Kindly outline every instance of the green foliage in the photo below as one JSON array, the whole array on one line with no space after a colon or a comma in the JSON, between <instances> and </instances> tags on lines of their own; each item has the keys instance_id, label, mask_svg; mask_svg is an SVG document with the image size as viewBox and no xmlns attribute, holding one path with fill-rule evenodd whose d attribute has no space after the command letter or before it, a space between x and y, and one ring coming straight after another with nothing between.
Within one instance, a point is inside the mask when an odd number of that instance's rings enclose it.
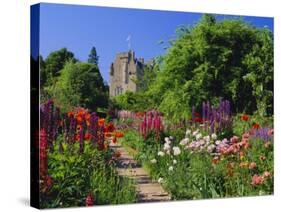
<instances>
[{"instance_id":1,"label":"green foliage","mask_svg":"<svg viewBox=\"0 0 281 212\"><path fill-rule=\"evenodd\" d=\"M112 102L115 107L121 109L129 110L134 111L144 111L149 108L150 108L149 101L149 100L145 93L141 92L134 93L130 91L128 91L123 94L117 96L112 99Z\"/></svg>"},{"instance_id":2,"label":"green foliage","mask_svg":"<svg viewBox=\"0 0 281 212\"><path fill-rule=\"evenodd\" d=\"M110 164L111 155L111 151L99 151L88 144L85 145L85 150L83 154L78 154L79 147L79 143L77 143L69 150L67 143L63 146L66 151L60 154L58 145L55 146L55 151L49 153L49 160L48 164L49 168L49 175L52 177L53 183L51 190L47 197L42 202L44 208L64 207L85 206L86 197L89 193L93 193L94 199L94 205L130 203L135 202L136 198L136 195L133 181L122 177L118 176L113 163ZM60 137L59 140L63 138Z\"/></svg>"},{"instance_id":3,"label":"green foliage","mask_svg":"<svg viewBox=\"0 0 281 212\"><path fill-rule=\"evenodd\" d=\"M201 105L202 101L210 100L212 104L216 103L220 97L230 100L233 112L237 112L252 113L257 110L263 115L271 115L273 112L273 38L272 34L269 30L256 28L248 24L241 20L229 20L217 21L213 15L205 15L198 24L190 27L180 27L177 31L177 35L176 39L169 41L169 47L166 54L160 57L151 68L145 70L145 74L142 89L139 95L145 98L146 107L156 108L165 113L170 120L179 121L190 116L191 107L195 105L198 109ZM138 105L139 101L132 101ZM133 108L126 105L127 109Z\"/></svg>"},{"instance_id":4,"label":"green foliage","mask_svg":"<svg viewBox=\"0 0 281 212\"><path fill-rule=\"evenodd\" d=\"M44 83L40 85L43 86L46 82L48 86L49 85L50 85L55 81L55 77L59 76L61 71L66 63L70 61L76 62L77 60L76 58L75 60L74 54L66 49L67 48L63 48L61 49L53 52L49 54L45 61L41 58L40 62L40 66L41 82Z\"/></svg>"},{"instance_id":5,"label":"green foliage","mask_svg":"<svg viewBox=\"0 0 281 212\"><path fill-rule=\"evenodd\" d=\"M102 77L97 66L92 64L79 62L75 63L71 61L67 62L63 69L61 70L61 74L58 78L57 82L53 87L51 91L52 95L56 102L62 109L64 111L70 110L73 107L81 106L95 111L97 107L105 107L107 104L107 91L104 86Z\"/></svg>"},{"instance_id":6,"label":"green foliage","mask_svg":"<svg viewBox=\"0 0 281 212\"><path fill-rule=\"evenodd\" d=\"M97 48L93 47L92 48L89 55L88 59L88 63L94 64L94 65L98 66L99 55L98 57L96 49Z\"/></svg>"}]
</instances>

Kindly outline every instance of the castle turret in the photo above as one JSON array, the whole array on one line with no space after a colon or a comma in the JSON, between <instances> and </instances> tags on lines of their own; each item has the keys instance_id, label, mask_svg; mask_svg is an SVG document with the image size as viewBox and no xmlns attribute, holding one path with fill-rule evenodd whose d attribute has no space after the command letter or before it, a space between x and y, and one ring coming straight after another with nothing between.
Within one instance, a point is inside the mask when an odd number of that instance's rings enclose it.
<instances>
[{"instance_id":1,"label":"castle turret","mask_svg":"<svg viewBox=\"0 0 281 212\"><path fill-rule=\"evenodd\" d=\"M115 61L111 64L110 69L110 96L116 96L120 94L127 92L125 91L130 91L135 92L139 89L137 83L136 85L136 81L140 80L143 75L144 58L138 59L135 58L135 52L131 50L127 52L118 53L116 56Z\"/></svg>"}]
</instances>

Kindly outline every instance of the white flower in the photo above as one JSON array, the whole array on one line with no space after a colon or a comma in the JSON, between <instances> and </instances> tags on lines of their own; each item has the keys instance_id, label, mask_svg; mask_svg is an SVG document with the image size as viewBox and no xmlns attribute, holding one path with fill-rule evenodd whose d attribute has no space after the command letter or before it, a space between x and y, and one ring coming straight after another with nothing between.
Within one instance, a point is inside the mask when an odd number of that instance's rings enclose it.
<instances>
[{"instance_id":1,"label":"white flower","mask_svg":"<svg viewBox=\"0 0 281 212\"><path fill-rule=\"evenodd\" d=\"M201 139L199 142L200 145L204 145L205 144L205 140Z\"/></svg>"},{"instance_id":2,"label":"white flower","mask_svg":"<svg viewBox=\"0 0 281 212\"><path fill-rule=\"evenodd\" d=\"M190 139L186 138L180 141L180 145L184 146L185 145L190 141L188 140Z\"/></svg>"},{"instance_id":3,"label":"white flower","mask_svg":"<svg viewBox=\"0 0 281 212\"><path fill-rule=\"evenodd\" d=\"M191 132L191 130L189 129L187 129L185 135L188 136Z\"/></svg>"},{"instance_id":4,"label":"white flower","mask_svg":"<svg viewBox=\"0 0 281 212\"><path fill-rule=\"evenodd\" d=\"M163 156L166 154L164 152L160 151L158 152L158 156L164 157Z\"/></svg>"},{"instance_id":5,"label":"white flower","mask_svg":"<svg viewBox=\"0 0 281 212\"><path fill-rule=\"evenodd\" d=\"M198 134L199 130L198 129L191 134L194 136L196 136Z\"/></svg>"},{"instance_id":6,"label":"white flower","mask_svg":"<svg viewBox=\"0 0 281 212\"><path fill-rule=\"evenodd\" d=\"M158 183L162 183L163 182L163 178L161 176L158 180Z\"/></svg>"},{"instance_id":7,"label":"white flower","mask_svg":"<svg viewBox=\"0 0 281 212\"><path fill-rule=\"evenodd\" d=\"M199 140L202 136L202 134L200 133L198 134L196 134L196 140Z\"/></svg>"},{"instance_id":8,"label":"white flower","mask_svg":"<svg viewBox=\"0 0 281 212\"><path fill-rule=\"evenodd\" d=\"M206 136L203 137L203 138L206 142L210 142L210 136L208 135Z\"/></svg>"},{"instance_id":9,"label":"white flower","mask_svg":"<svg viewBox=\"0 0 281 212\"><path fill-rule=\"evenodd\" d=\"M214 144L218 145L222 142L219 140L218 140L214 142L216 143Z\"/></svg>"},{"instance_id":10,"label":"white flower","mask_svg":"<svg viewBox=\"0 0 281 212\"><path fill-rule=\"evenodd\" d=\"M164 139L166 143L170 143L170 141L169 137L165 137Z\"/></svg>"},{"instance_id":11,"label":"white flower","mask_svg":"<svg viewBox=\"0 0 281 212\"><path fill-rule=\"evenodd\" d=\"M174 159L173 162L173 164L177 164L177 160Z\"/></svg>"},{"instance_id":12,"label":"white flower","mask_svg":"<svg viewBox=\"0 0 281 212\"><path fill-rule=\"evenodd\" d=\"M211 136L212 139L215 140L217 139L217 136L214 132Z\"/></svg>"},{"instance_id":13,"label":"white flower","mask_svg":"<svg viewBox=\"0 0 281 212\"><path fill-rule=\"evenodd\" d=\"M154 164L158 162L157 161L156 159L152 159L150 162Z\"/></svg>"},{"instance_id":14,"label":"white flower","mask_svg":"<svg viewBox=\"0 0 281 212\"><path fill-rule=\"evenodd\" d=\"M174 167L173 169L173 166L169 166L168 170L171 171L173 171Z\"/></svg>"},{"instance_id":15,"label":"white flower","mask_svg":"<svg viewBox=\"0 0 281 212\"><path fill-rule=\"evenodd\" d=\"M208 146L207 149L207 150L209 153L213 152L213 151L215 147L215 146L216 145L212 144Z\"/></svg>"},{"instance_id":16,"label":"white flower","mask_svg":"<svg viewBox=\"0 0 281 212\"><path fill-rule=\"evenodd\" d=\"M170 149L171 148L169 144L165 143L163 149L166 151Z\"/></svg>"},{"instance_id":17,"label":"white flower","mask_svg":"<svg viewBox=\"0 0 281 212\"><path fill-rule=\"evenodd\" d=\"M181 152L180 148L178 147L173 147L173 153L175 156L180 154Z\"/></svg>"},{"instance_id":18,"label":"white flower","mask_svg":"<svg viewBox=\"0 0 281 212\"><path fill-rule=\"evenodd\" d=\"M170 155L170 150L168 150L167 149L166 154Z\"/></svg>"}]
</instances>

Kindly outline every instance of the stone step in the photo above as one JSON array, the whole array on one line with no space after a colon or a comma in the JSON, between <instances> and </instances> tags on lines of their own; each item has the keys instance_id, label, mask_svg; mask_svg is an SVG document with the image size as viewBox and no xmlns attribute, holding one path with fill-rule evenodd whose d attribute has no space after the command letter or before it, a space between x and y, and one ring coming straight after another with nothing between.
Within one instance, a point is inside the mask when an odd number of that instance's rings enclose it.
<instances>
[{"instance_id":1,"label":"stone step","mask_svg":"<svg viewBox=\"0 0 281 212\"><path fill-rule=\"evenodd\" d=\"M110 148L121 153L120 157L117 160L117 171L120 176L123 176L131 178L135 180L136 185L136 189L138 197L138 202L149 202L170 201L171 197L163 188L158 182L153 182L151 178L147 172L135 161L131 155L129 155L125 148L118 144L110 142Z\"/></svg>"}]
</instances>

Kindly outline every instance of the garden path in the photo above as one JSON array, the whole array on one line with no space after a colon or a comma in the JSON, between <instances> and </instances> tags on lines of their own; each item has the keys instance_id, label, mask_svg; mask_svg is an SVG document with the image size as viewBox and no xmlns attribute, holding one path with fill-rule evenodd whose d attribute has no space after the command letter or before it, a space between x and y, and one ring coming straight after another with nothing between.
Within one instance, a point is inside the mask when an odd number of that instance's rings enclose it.
<instances>
[{"instance_id":1,"label":"garden path","mask_svg":"<svg viewBox=\"0 0 281 212\"><path fill-rule=\"evenodd\" d=\"M110 144L110 148L114 150L115 152L119 151L121 154L119 158L118 156L117 163L117 170L119 175L122 176L128 177L134 179L136 183L136 188L138 195L138 202L152 202L167 201L171 200L171 196L163 189L161 185L157 182L152 181L152 180L146 171L135 161L131 155L129 155L125 148L119 144L111 142Z\"/></svg>"}]
</instances>

